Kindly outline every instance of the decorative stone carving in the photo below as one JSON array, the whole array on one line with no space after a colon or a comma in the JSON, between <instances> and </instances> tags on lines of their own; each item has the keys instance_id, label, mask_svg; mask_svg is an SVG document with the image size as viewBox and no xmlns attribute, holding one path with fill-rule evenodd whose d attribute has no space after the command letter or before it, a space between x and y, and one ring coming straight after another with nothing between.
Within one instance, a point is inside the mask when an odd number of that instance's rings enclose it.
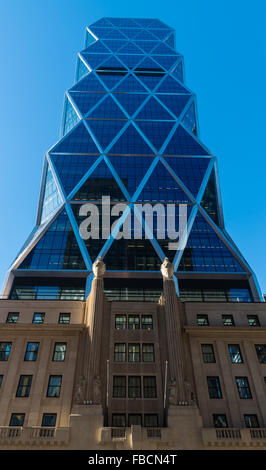
<instances>
[{"instance_id":1,"label":"decorative stone carving","mask_svg":"<svg viewBox=\"0 0 266 470\"><path fill-rule=\"evenodd\" d=\"M184 384L185 384L186 395L188 400L192 402L194 402L194 393L193 393L191 384L188 378L186 376L185 380Z\"/></svg>"},{"instance_id":2,"label":"decorative stone carving","mask_svg":"<svg viewBox=\"0 0 266 470\"><path fill-rule=\"evenodd\" d=\"M161 266L161 271L164 280L171 280L173 276L174 272L174 268L172 264L169 260L168 258L165 258Z\"/></svg>"},{"instance_id":3,"label":"decorative stone carving","mask_svg":"<svg viewBox=\"0 0 266 470\"><path fill-rule=\"evenodd\" d=\"M93 382L93 400L94 404L101 404L102 397L101 394L101 380L99 376L95 376Z\"/></svg>"},{"instance_id":4,"label":"decorative stone carving","mask_svg":"<svg viewBox=\"0 0 266 470\"><path fill-rule=\"evenodd\" d=\"M105 272L106 268L106 266L104 262L103 262L101 257L100 257L93 263L92 268L94 276L94 278L102 278Z\"/></svg>"},{"instance_id":5,"label":"decorative stone carving","mask_svg":"<svg viewBox=\"0 0 266 470\"><path fill-rule=\"evenodd\" d=\"M76 404L83 404L85 397L85 389L86 381L84 377L82 375L79 379L79 382L77 383L74 400Z\"/></svg>"},{"instance_id":6,"label":"decorative stone carving","mask_svg":"<svg viewBox=\"0 0 266 470\"><path fill-rule=\"evenodd\" d=\"M169 404L176 405L177 403L177 395L176 380L173 378L172 377L169 383L168 392L168 394Z\"/></svg>"}]
</instances>

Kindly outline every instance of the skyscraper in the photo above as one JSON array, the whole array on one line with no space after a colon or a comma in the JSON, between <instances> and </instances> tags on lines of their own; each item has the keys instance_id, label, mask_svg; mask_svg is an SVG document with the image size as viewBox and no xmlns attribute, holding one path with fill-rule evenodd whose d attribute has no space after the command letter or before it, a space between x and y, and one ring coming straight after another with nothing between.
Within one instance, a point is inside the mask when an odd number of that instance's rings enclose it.
<instances>
[{"instance_id":1,"label":"skyscraper","mask_svg":"<svg viewBox=\"0 0 266 470\"><path fill-rule=\"evenodd\" d=\"M23 442L28 431L41 447L43 440L51 438L73 448L115 447L122 438L126 449L133 442L133 446L176 448L176 435L182 440L181 429L193 429L192 437L185 433L181 445L200 448L220 438L211 427L241 426L239 416L228 415L228 402L207 414L197 369L197 348L201 348L208 398L223 399L222 387L232 394L233 383L221 384L218 371L214 370L215 354L214 340L202 336L209 323L216 327L237 325L242 328L243 310L247 316L246 326L266 326L258 315L265 310L261 293L255 275L225 229L224 224L216 158L200 139L195 95L184 83L184 59L175 49L175 31L157 19L103 18L86 29L85 48L78 54L75 84L66 92L60 140L45 154L43 174L36 225L11 267L4 288L2 304L2 320L12 324L12 332L5 326L8 335L18 333L20 339L5 340L0 344L3 361L9 361L9 393L17 386L16 395L3 412L3 426L15 426ZM262 423L264 419L254 406L243 413L245 423ZM236 383L237 390L251 397L248 379L242 368ZM19 384L11 377L13 362L17 367L22 347L26 348ZM229 350L230 358L241 357L237 338ZM43 365L43 373L29 368L39 358ZM254 346L259 358L264 355L264 345L260 342ZM24 333L24 344L20 332L32 321L30 332ZM80 431L75 438L69 434L69 426ZM226 360L218 340L221 363ZM21 408L21 397L28 398L32 396ZM39 399L46 389L44 402ZM38 425L39 432L30 431Z\"/></svg>"}]
</instances>

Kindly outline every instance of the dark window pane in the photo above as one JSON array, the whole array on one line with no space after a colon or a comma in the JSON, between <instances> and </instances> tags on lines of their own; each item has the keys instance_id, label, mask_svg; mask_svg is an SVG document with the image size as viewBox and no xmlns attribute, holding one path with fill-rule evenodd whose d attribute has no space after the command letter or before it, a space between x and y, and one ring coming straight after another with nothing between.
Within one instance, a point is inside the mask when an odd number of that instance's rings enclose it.
<instances>
[{"instance_id":1,"label":"dark window pane","mask_svg":"<svg viewBox=\"0 0 266 470\"><path fill-rule=\"evenodd\" d=\"M226 415L224 414L213 414L213 419L214 427L217 428L221 428L228 427Z\"/></svg>"},{"instance_id":2,"label":"dark window pane","mask_svg":"<svg viewBox=\"0 0 266 470\"><path fill-rule=\"evenodd\" d=\"M150 330L153 329L153 317L150 315L142 315L141 317L142 329L146 329Z\"/></svg>"},{"instance_id":3,"label":"dark window pane","mask_svg":"<svg viewBox=\"0 0 266 470\"><path fill-rule=\"evenodd\" d=\"M9 312L7 316L6 323L16 323L18 322L19 314L18 312Z\"/></svg>"},{"instance_id":4,"label":"dark window pane","mask_svg":"<svg viewBox=\"0 0 266 470\"><path fill-rule=\"evenodd\" d=\"M113 379L113 397L116 398L125 398L126 396L126 377L124 376L114 376Z\"/></svg>"},{"instance_id":5,"label":"dark window pane","mask_svg":"<svg viewBox=\"0 0 266 470\"><path fill-rule=\"evenodd\" d=\"M208 386L209 396L211 399L221 399L222 397L222 396L219 377L207 377L207 382Z\"/></svg>"},{"instance_id":6,"label":"dark window pane","mask_svg":"<svg viewBox=\"0 0 266 470\"><path fill-rule=\"evenodd\" d=\"M232 315L222 315L223 325L226 326L234 326L234 320Z\"/></svg>"},{"instance_id":7,"label":"dark window pane","mask_svg":"<svg viewBox=\"0 0 266 470\"><path fill-rule=\"evenodd\" d=\"M155 358L154 353L154 344L143 344L142 347L142 361L145 362L154 362Z\"/></svg>"},{"instance_id":8,"label":"dark window pane","mask_svg":"<svg viewBox=\"0 0 266 470\"><path fill-rule=\"evenodd\" d=\"M229 352L232 364L233 363L243 363L243 359L242 358L240 349L239 345L235 344L228 344Z\"/></svg>"},{"instance_id":9,"label":"dark window pane","mask_svg":"<svg viewBox=\"0 0 266 470\"><path fill-rule=\"evenodd\" d=\"M69 313L60 313L59 318L59 324L69 324L70 322L70 318L71 314Z\"/></svg>"},{"instance_id":10,"label":"dark window pane","mask_svg":"<svg viewBox=\"0 0 266 470\"><path fill-rule=\"evenodd\" d=\"M157 396L156 381L156 377L154 376L145 376L144 375L143 380L144 398L156 398Z\"/></svg>"},{"instance_id":11,"label":"dark window pane","mask_svg":"<svg viewBox=\"0 0 266 470\"><path fill-rule=\"evenodd\" d=\"M117 362L125 362L126 360L126 344L124 343L116 343L114 347L114 361Z\"/></svg>"},{"instance_id":12,"label":"dark window pane","mask_svg":"<svg viewBox=\"0 0 266 470\"><path fill-rule=\"evenodd\" d=\"M140 329L140 317L136 315L129 315L128 320L128 328L131 329Z\"/></svg>"},{"instance_id":13,"label":"dark window pane","mask_svg":"<svg viewBox=\"0 0 266 470\"><path fill-rule=\"evenodd\" d=\"M125 427L126 425L126 415L124 414L113 414L112 417L112 426L115 427Z\"/></svg>"},{"instance_id":14,"label":"dark window pane","mask_svg":"<svg viewBox=\"0 0 266 470\"><path fill-rule=\"evenodd\" d=\"M214 363L216 362L214 352L213 345L211 344L202 344L201 346L202 350L203 362L206 363Z\"/></svg>"},{"instance_id":15,"label":"dark window pane","mask_svg":"<svg viewBox=\"0 0 266 470\"><path fill-rule=\"evenodd\" d=\"M40 324L44 322L45 313L34 313L32 323L36 324Z\"/></svg>"},{"instance_id":16,"label":"dark window pane","mask_svg":"<svg viewBox=\"0 0 266 470\"><path fill-rule=\"evenodd\" d=\"M141 425L142 423L142 415L140 414L129 414L128 417L128 426L135 425Z\"/></svg>"},{"instance_id":17,"label":"dark window pane","mask_svg":"<svg viewBox=\"0 0 266 470\"><path fill-rule=\"evenodd\" d=\"M247 319L248 319L249 326L253 326L256 327L260 326L260 323L257 315L247 315Z\"/></svg>"},{"instance_id":18,"label":"dark window pane","mask_svg":"<svg viewBox=\"0 0 266 470\"><path fill-rule=\"evenodd\" d=\"M208 316L206 315L197 315L197 322L198 326L207 326L209 325Z\"/></svg>"},{"instance_id":19,"label":"dark window pane","mask_svg":"<svg viewBox=\"0 0 266 470\"><path fill-rule=\"evenodd\" d=\"M12 413L10 421L9 426L16 426L18 427L23 426L25 417L25 414L23 413Z\"/></svg>"},{"instance_id":20,"label":"dark window pane","mask_svg":"<svg viewBox=\"0 0 266 470\"><path fill-rule=\"evenodd\" d=\"M49 380L47 392L47 397L59 397L60 395L62 379L62 376L53 376L52 374L49 378Z\"/></svg>"},{"instance_id":21,"label":"dark window pane","mask_svg":"<svg viewBox=\"0 0 266 470\"><path fill-rule=\"evenodd\" d=\"M19 380L18 389L17 387L16 397L29 397L32 381L32 375L21 375Z\"/></svg>"},{"instance_id":22,"label":"dark window pane","mask_svg":"<svg viewBox=\"0 0 266 470\"><path fill-rule=\"evenodd\" d=\"M266 344L256 344L255 347L258 359L261 364L265 364L266 362Z\"/></svg>"},{"instance_id":23,"label":"dark window pane","mask_svg":"<svg viewBox=\"0 0 266 470\"><path fill-rule=\"evenodd\" d=\"M245 422L245 426L248 428L258 428L259 426L259 424L258 419L256 414L245 414L244 417Z\"/></svg>"},{"instance_id":24,"label":"dark window pane","mask_svg":"<svg viewBox=\"0 0 266 470\"><path fill-rule=\"evenodd\" d=\"M140 398L141 396L141 377L137 376L129 376L128 379L128 397L131 398Z\"/></svg>"},{"instance_id":25,"label":"dark window pane","mask_svg":"<svg viewBox=\"0 0 266 470\"><path fill-rule=\"evenodd\" d=\"M158 415L156 414L144 414L144 426L147 427L157 427L158 425Z\"/></svg>"},{"instance_id":26,"label":"dark window pane","mask_svg":"<svg viewBox=\"0 0 266 470\"><path fill-rule=\"evenodd\" d=\"M66 351L67 347L67 343L55 343L53 357L53 361L58 362L63 362L65 359Z\"/></svg>"},{"instance_id":27,"label":"dark window pane","mask_svg":"<svg viewBox=\"0 0 266 470\"><path fill-rule=\"evenodd\" d=\"M39 343L37 342L28 342L25 354L24 361L35 361L37 358Z\"/></svg>"},{"instance_id":28,"label":"dark window pane","mask_svg":"<svg viewBox=\"0 0 266 470\"><path fill-rule=\"evenodd\" d=\"M126 322L127 318L126 315L116 315L115 318L115 328L118 329L126 329L127 321Z\"/></svg>"},{"instance_id":29,"label":"dark window pane","mask_svg":"<svg viewBox=\"0 0 266 470\"><path fill-rule=\"evenodd\" d=\"M140 345L138 344L129 344L128 347L128 361L131 362L139 362L140 360Z\"/></svg>"},{"instance_id":30,"label":"dark window pane","mask_svg":"<svg viewBox=\"0 0 266 470\"><path fill-rule=\"evenodd\" d=\"M236 377L235 379L239 394L239 398L242 399L250 399L252 398L248 380L247 377Z\"/></svg>"},{"instance_id":31,"label":"dark window pane","mask_svg":"<svg viewBox=\"0 0 266 470\"><path fill-rule=\"evenodd\" d=\"M8 360L11 349L12 343L10 342L1 342L0 345L0 361L6 361Z\"/></svg>"},{"instance_id":32,"label":"dark window pane","mask_svg":"<svg viewBox=\"0 0 266 470\"><path fill-rule=\"evenodd\" d=\"M54 414L50 414L44 413L46 414L43 414L42 422L42 426L47 427L55 427L56 423L57 414L53 413Z\"/></svg>"}]
</instances>

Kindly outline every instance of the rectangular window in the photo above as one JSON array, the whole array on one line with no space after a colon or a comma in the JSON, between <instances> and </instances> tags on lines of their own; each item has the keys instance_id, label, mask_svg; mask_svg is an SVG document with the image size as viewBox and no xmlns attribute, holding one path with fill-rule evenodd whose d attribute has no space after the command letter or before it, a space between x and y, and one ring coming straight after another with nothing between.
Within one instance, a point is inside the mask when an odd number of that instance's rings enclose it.
<instances>
[{"instance_id":1,"label":"rectangular window","mask_svg":"<svg viewBox=\"0 0 266 470\"><path fill-rule=\"evenodd\" d=\"M154 348L154 344L143 344L142 347L142 361L145 362L153 362L155 361Z\"/></svg>"},{"instance_id":2,"label":"rectangular window","mask_svg":"<svg viewBox=\"0 0 266 470\"><path fill-rule=\"evenodd\" d=\"M19 318L19 312L9 312L6 319L6 323L17 323Z\"/></svg>"},{"instance_id":3,"label":"rectangular window","mask_svg":"<svg viewBox=\"0 0 266 470\"><path fill-rule=\"evenodd\" d=\"M257 315L247 315L247 319L248 319L249 326L255 327L259 327L260 325L260 323Z\"/></svg>"},{"instance_id":4,"label":"rectangular window","mask_svg":"<svg viewBox=\"0 0 266 470\"><path fill-rule=\"evenodd\" d=\"M257 428L261 427L259 425L258 419L256 414L245 414L244 417L245 422L245 426L248 428Z\"/></svg>"},{"instance_id":5,"label":"rectangular window","mask_svg":"<svg viewBox=\"0 0 266 470\"><path fill-rule=\"evenodd\" d=\"M214 399L221 399L222 397L222 396L219 377L207 377L207 381L209 394L209 398Z\"/></svg>"},{"instance_id":6,"label":"rectangular window","mask_svg":"<svg viewBox=\"0 0 266 470\"><path fill-rule=\"evenodd\" d=\"M41 313L38 312L34 313L32 323L35 324L42 324L44 321L45 313Z\"/></svg>"},{"instance_id":7,"label":"rectangular window","mask_svg":"<svg viewBox=\"0 0 266 470\"><path fill-rule=\"evenodd\" d=\"M3 381L3 375L0 375L0 388L1 388Z\"/></svg>"},{"instance_id":8,"label":"rectangular window","mask_svg":"<svg viewBox=\"0 0 266 470\"><path fill-rule=\"evenodd\" d=\"M255 347L258 359L261 364L266 364L266 344L256 344Z\"/></svg>"},{"instance_id":9,"label":"rectangular window","mask_svg":"<svg viewBox=\"0 0 266 470\"><path fill-rule=\"evenodd\" d=\"M232 315L222 315L222 319L224 327L225 326L235 326L234 321L234 319Z\"/></svg>"},{"instance_id":10,"label":"rectangular window","mask_svg":"<svg viewBox=\"0 0 266 470\"><path fill-rule=\"evenodd\" d=\"M229 344L228 347L231 360L232 363L234 364L239 363L243 363L243 361L240 348L238 344Z\"/></svg>"},{"instance_id":11,"label":"rectangular window","mask_svg":"<svg viewBox=\"0 0 266 470\"><path fill-rule=\"evenodd\" d=\"M142 329L146 329L149 330L153 329L153 319L152 315L142 315L141 318Z\"/></svg>"},{"instance_id":12,"label":"rectangular window","mask_svg":"<svg viewBox=\"0 0 266 470\"><path fill-rule=\"evenodd\" d=\"M113 414L112 417L112 426L115 427L125 427L126 425L126 415L124 414Z\"/></svg>"},{"instance_id":13,"label":"rectangular window","mask_svg":"<svg viewBox=\"0 0 266 470\"><path fill-rule=\"evenodd\" d=\"M18 389L17 387L16 397L29 397L32 381L32 375L21 375L19 380Z\"/></svg>"},{"instance_id":14,"label":"rectangular window","mask_svg":"<svg viewBox=\"0 0 266 470\"><path fill-rule=\"evenodd\" d=\"M122 330L126 329L127 325L127 319L126 315L116 315L115 318L115 329L119 329L118 330L122 329Z\"/></svg>"},{"instance_id":15,"label":"rectangular window","mask_svg":"<svg viewBox=\"0 0 266 470\"><path fill-rule=\"evenodd\" d=\"M213 346L212 344L201 344L202 354L204 364L205 363L214 363L216 362L215 357Z\"/></svg>"},{"instance_id":16,"label":"rectangular window","mask_svg":"<svg viewBox=\"0 0 266 470\"><path fill-rule=\"evenodd\" d=\"M22 427L24 423L25 415L24 413L12 413L11 416L9 424L9 426Z\"/></svg>"},{"instance_id":17,"label":"rectangular window","mask_svg":"<svg viewBox=\"0 0 266 470\"><path fill-rule=\"evenodd\" d=\"M113 379L113 397L116 398L125 398L126 396L126 377L124 376L114 376Z\"/></svg>"},{"instance_id":18,"label":"rectangular window","mask_svg":"<svg viewBox=\"0 0 266 470\"><path fill-rule=\"evenodd\" d=\"M239 398L242 399L251 399L252 397L249 385L248 378L246 377L236 377L235 379L239 394Z\"/></svg>"},{"instance_id":19,"label":"rectangular window","mask_svg":"<svg viewBox=\"0 0 266 470\"><path fill-rule=\"evenodd\" d=\"M39 342L28 342L25 354L24 361L36 361L38 352L39 344Z\"/></svg>"},{"instance_id":20,"label":"rectangular window","mask_svg":"<svg viewBox=\"0 0 266 470\"><path fill-rule=\"evenodd\" d=\"M143 378L143 382L144 398L156 398L157 396L156 381L156 377L154 376L144 376Z\"/></svg>"},{"instance_id":21,"label":"rectangular window","mask_svg":"<svg viewBox=\"0 0 266 470\"><path fill-rule=\"evenodd\" d=\"M141 398L141 377L139 376L129 376L128 379L128 397L131 398Z\"/></svg>"},{"instance_id":22,"label":"rectangular window","mask_svg":"<svg viewBox=\"0 0 266 470\"><path fill-rule=\"evenodd\" d=\"M62 382L62 378L61 374L60 376L51 375L49 378L47 393L47 397L60 397L61 386Z\"/></svg>"},{"instance_id":23,"label":"rectangular window","mask_svg":"<svg viewBox=\"0 0 266 470\"><path fill-rule=\"evenodd\" d=\"M114 362L125 362L126 360L126 344L124 343L116 343L114 346Z\"/></svg>"},{"instance_id":24,"label":"rectangular window","mask_svg":"<svg viewBox=\"0 0 266 470\"><path fill-rule=\"evenodd\" d=\"M53 361L56 362L64 362L66 354L67 344L68 343L55 343L53 355Z\"/></svg>"},{"instance_id":25,"label":"rectangular window","mask_svg":"<svg viewBox=\"0 0 266 470\"><path fill-rule=\"evenodd\" d=\"M52 414L44 413L42 419L42 427L55 427L56 424L57 414L53 413Z\"/></svg>"},{"instance_id":26,"label":"rectangular window","mask_svg":"<svg viewBox=\"0 0 266 470\"><path fill-rule=\"evenodd\" d=\"M213 414L213 423L215 428L224 428L228 427L226 415L224 414Z\"/></svg>"},{"instance_id":27,"label":"rectangular window","mask_svg":"<svg viewBox=\"0 0 266 470\"><path fill-rule=\"evenodd\" d=\"M1 342L0 345L0 361L7 361L9 357L11 349L12 343L10 342Z\"/></svg>"},{"instance_id":28,"label":"rectangular window","mask_svg":"<svg viewBox=\"0 0 266 470\"><path fill-rule=\"evenodd\" d=\"M208 315L197 315L197 325L200 326L209 326L209 324Z\"/></svg>"},{"instance_id":29,"label":"rectangular window","mask_svg":"<svg viewBox=\"0 0 266 470\"><path fill-rule=\"evenodd\" d=\"M61 313L60 312L59 317L58 323L61 324L70 324L70 322L71 314L69 313Z\"/></svg>"},{"instance_id":30,"label":"rectangular window","mask_svg":"<svg viewBox=\"0 0 266 470\"><path fill-rule=\"evenodd\" d=\"M134 329L140 329L140 319L139 315L129 315L128 320L128 327L130 330Z\"/></svg>"},{"instance_id":31,"label":"rectangular window","mask_svg":"<svg viewBox=\"0 0 266 470\"><path fill-rule=\"evenodd\" d=\"M144 426L147 427L157 427L158 425L158 415L156 414L144 414Z\"/></svg>"},{"instance_id":32,"label":"rectangular window","mask_svg":"<svg viewBox=\"0 0 266 470\"><path fill-rule=\"evenodd\" d=\"M129 344L128 347L128 361L131 362L139 362L140 360L140 344Z\"/></svg>"},{"instance_id":33,"label":"rectangular window","mask_svg":"<svg viewBox=\"0 0 266 470\"><path fill-rule=\"evenodd\" d=\"M142 425L142 415L140 414L128 414L128 425L129 427L133 425Z\"/></svg>"}]
</instances>

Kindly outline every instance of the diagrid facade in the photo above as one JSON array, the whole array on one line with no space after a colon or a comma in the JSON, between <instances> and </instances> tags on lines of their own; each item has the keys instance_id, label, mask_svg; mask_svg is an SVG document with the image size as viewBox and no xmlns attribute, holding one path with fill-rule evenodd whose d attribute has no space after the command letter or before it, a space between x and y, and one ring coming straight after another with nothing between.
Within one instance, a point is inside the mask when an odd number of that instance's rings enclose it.
<instances>
[{"instance_id":1,"label":"diagrid facade","mask_svg":"<svg viewBox=\"0 0 266 470\"><path fill-rule=\"evenodd\" d=\"M175 32L157 19L135 19L103 18L86 29L85 48L78 54L75 84L65 94L61 139L46 153L36 225L8 272L1 301L0 376L0 446L25 446L28 441L41 448L48 443L73 448L176 448L202 448L241 441L242 447L260 443L265 431L254 431L265 422L264 364L266 359L264 303L255 275L225 229L223 217L216 158L200 140L195 94L184 84L183 58L175 49ZM254 361L259 362L259 368L250 368ZM216 428L231 428L227 433Z\"/></svg>"}]
</instances>

